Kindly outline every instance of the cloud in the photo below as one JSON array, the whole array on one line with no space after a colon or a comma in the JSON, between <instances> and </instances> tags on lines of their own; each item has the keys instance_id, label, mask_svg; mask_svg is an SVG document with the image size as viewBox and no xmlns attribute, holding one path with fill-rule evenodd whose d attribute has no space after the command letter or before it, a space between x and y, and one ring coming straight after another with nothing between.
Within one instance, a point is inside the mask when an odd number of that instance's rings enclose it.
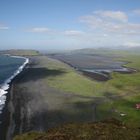
<instances>
[{"instance_id":1,"label":"cloud","mask_svg":"<svg viewBox=\"0 0 140 140\"><path fill-rule=\"evenodd\" d=\"M133 10L133 12L135 15L139 15L140 17L140 9L135 9L137 10Z\"/></svg>"},{"instance_id":2,"label":"cloud","mask_svg":"<svg viewBox=\"0 0 140 140\"><path fill-rule=\"evenodd\" d=\"M125 41L124 46L126 46L130 48L136 47L140 47L140 42L126 42Z\"/></svg>"},{"instance_id":3,"label":"cloud","mask_svg":"<svg viewBox=\"0 0 140 140\"><path fill-rule=\"evenodd\" d=\"M94 11L92 14L88 15L87 15L80 17L80 21L83 23L84 23L94 31L97 30L101 32L110 33L118 34L131 35L140 35L140 24L138 23L132 23L128 21L128 17L127 14L121 11Z\"/></svg>"},{"instance_id":4,"label":"cloud","mask_svg":"<svg viewBox=\"0 0 140 140\"><path fill-rule=\"evenodd\" d=\"M39 33L47 33L51 31L49 28L43 27L35 27L33 28L25 30L28 32Z\"/></svg>"},{"instance_id":5,"label":"cloud","mask_svg":"<svg viewBox=\"0 0 140 140\"><path fill-rule=\"evenodd\" d=\"M124 12L120 11L103 11L102 10L93 12L95 15L96 13L96 15L109 20L110 19L111 20L115 20L121 22L127 22L128 21L128 17L127 16Z\"/></svg>"},{"instance_id":6,"label":"cloud","mask_svg":"<svg viewBox=\"0 0 140 140\"><path fill-rule=\"evenodd\" d=\"M79 36L84 34L84 32L83 31L73 30L66 30L64 33L64 35L71 36Z\"/></svg>"},{"instance_id":7,"label":"cloud","mask_svg":"<svg viewBox=\"0 0 140 140\"><path fill-rule=\"evenodd\" d=\"M123 32L129 35L140 35L140 24L133 23L130 23L126 24L122 29L125 31Z\"/></svg>"},{"instance_id":8,"label":"cloud","mask_svg":"<svg viewBox=\"0 0 140 140\"><path fill-rule=\"evenodd\" d=\"M91 47L96 46L94 47L109 46L121 46L121 45L125 47L128 46L128 47L139 46L140 28L140 24L137 19L137 21L131 19L132 14L129 13L133 11L128 11L130 12L126 13L123 11L121 11L99 10L101 11L94 11L90 14L79 17L80 24L82 24L82 26L80 25L79 27L83 27L83 32L82 29L66 29L60 30L58 29L56 30L45 27L38 27L30 28L26 31L36 33L48 33L48 36L45 34L44 39L45 43L51 46L51 45L54 46L58 45L63 46L73 46L78 47L76 46L83 47ZM83 25L84 23L85 27Z\"/></svg>"},{"instance_id":9,"label":"cloud","mask_svg":"<svg viewBox=\"0 0 140 140\"><path fill-rule=\"evenodd\" d=\"M94 28L101 27L105 29L108 28L116 28L120 27L118 25L118 23L123 24L127 23L128 19L128 17L124 12L118 11L105 11L99 10L101 11L94 11L92 14L80 17L80 21L86 23L91 27Z\"/></svg>"},{"instance_id":10,"label":"cloud","mask_svg":"<svg viewBox=\"0 0 140 140\"><path fill-rule=\"evenodd\" d=\"M9 28L10 27L0 24L0 30L8 30Z\"/></svg>"}]
</instances>

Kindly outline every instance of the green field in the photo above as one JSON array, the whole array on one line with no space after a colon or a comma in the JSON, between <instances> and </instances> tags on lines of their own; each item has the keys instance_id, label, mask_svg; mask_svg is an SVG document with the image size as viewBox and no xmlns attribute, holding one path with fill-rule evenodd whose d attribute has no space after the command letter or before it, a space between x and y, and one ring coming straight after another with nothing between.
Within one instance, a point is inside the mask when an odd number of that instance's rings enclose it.
<instances>
[{"instance_id":1,"label":"green field","mask_svg":"<svg viewBox=\"0 0 140 140\"><path fill-rule=\"evenodd\" d=\"M47 67L50 69L60 69L64 71L65 73L61 75L53 77L50 76L46 81L49 85L61 91L66 91L67 93L71 93L82 96L95 97L101 97L105 98L106 102L102 104L98 105L98 109L97 111L98 117L99 119L103 119L109 117L115 117L120 119L132 125L140 125L140 120L139 118L140 114L140 110L135 109L135 104L140 102L140 71L139 73L140 67L140 55L137 53L121 52L120 54L122 57L118 59L125 61L132 62L128 64L126 66L137 69L138 72L131 74L125 74L115 73L117 72L112 73L112 79L106 82L99 82L92 80L91 80L84 76L80 74L73 69L67 65L59 61L48 58L48 63ZM125 114L125 116L121 116L120 114ZM113 55L115 54L113 51Z\"/></svg>"},{"instance_id":2,"label":"green field","mask_svg":"<svg viewBox=\"0 0 140 140\"><path fill-rule=\"evenodd\" d=\"M133 68L137 69L137 73L131 74L125 74L113 73L112 76L113 79L107 82L109 85L110 86L117 87L120 92L118 93L125 94L119 100L113 101L107 104L103 105L100 106L101 109L105 111L106 109L111 108L115 108L117 112L113 113L114 118L116 116L125 122L132 126L140 126L140 117L139 119L140 114L140 110L136 110L135 105L138 103L140 103L140 71L139 73L140 67L140 55L138 54L134 54L128 53L124 55L124 57L120 60L128 61L132 63L127 64L127 66ZM122 117L119 115L117 114L122 113L126 114L126 115Z\"/></svg>"},{"instance_id":3,"label":"green field","mask_svg":"<svg viewBox=\"0 0 140 140\"><path fill-rule=\"evenodd\" d=\"M64 70L62 71L66 72L62 75L49 77L49 78L45 80L49 83L49 85L63 91L69 92L75 94L84 96L97 97L104 96L104 91L108 92L111 91L113 93L115 93L117 89L112 86L108 87L107 87L105 83L103 83L91 80L84 76L79 73L73 69L69 66L59 61L51 59L48 58L48 63L47 67L50 69Z\"/></svg>"}]
</instances>

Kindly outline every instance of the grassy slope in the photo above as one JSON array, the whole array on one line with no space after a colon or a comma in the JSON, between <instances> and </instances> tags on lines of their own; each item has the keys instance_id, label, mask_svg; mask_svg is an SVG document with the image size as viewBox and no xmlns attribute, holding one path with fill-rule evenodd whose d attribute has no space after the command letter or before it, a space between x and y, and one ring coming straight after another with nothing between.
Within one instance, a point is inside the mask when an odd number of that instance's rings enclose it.
<instances>
[{"instance_id":1,"label":"grassy slope","mask_svg":"<svg viewBox=\"0 0 140 140\"><path fill-rule=\"evenodd\" d=\"M75 70L65 64L61 63L60 61L54 60L48 58L49 65L48 63L47 67L53 69L63 69L65 72L65 74L59 76L53 77L51 77L46 80L49 84L49 85L58 89L61 90L72 93L84 96L94 96L92 97L99 96L103 96L104 91L109 91L114 93L116 89L116 88L109 86L111 87L105 87L107 86L103 83L101 83L94 81L93 81L82 75L77 73Z\"/></svg>"},{"instance_id":2,"label":"grassy slope","mask_svg":"<svg viewBox=\"0 0 140 140\"><path fill-rule=\"evenodd\" d=\"M116 116L125 122L131 125L132 126L140 126L140 120L139 118L140 114L140 110L138 110L135 108L135 104L138 103L140 103L140 86L139 88L140 82L140 71L139 73L140 67L140 55L138 54L125 53L124 57L121 60L132 62L126 65L129 67L130 67L134 68L138 70L138 72L133 74L125 74L113 73L112 75L113 79L107 82L109 86L117 87L120 92L119 93L123 94L127 94L127 96L125 96L116 101L112 101L112 102L101 105L100 108L101 111L106 112L104 111L110 108L110 109L112 108L116 110L114 114L113 112L113 116L116 117ZM126 114L126 116L122 117L118 114L122 113ZM107 115L105 114L101 114L100 115L102 119L103 117L103 115L105 115L104 117ZM123 54L122 52L121 56Z\"/></svg>"},{"instance_id":3,"label":"grassy slope","mask_svg":"<svg viewBox=\"0 0 140 140\"><path fill-rule=\"evenodd\" d=\"M140 130L136 128L134 129L128 127L116 120L109 120L105 121L96 123L92 123L74 124L70 124L66 125L56 128L54 128L45 133L40 133L32 132L18 136L16 136L14 140L139 140L140 138Z\"/></svg>"}]
</instances>

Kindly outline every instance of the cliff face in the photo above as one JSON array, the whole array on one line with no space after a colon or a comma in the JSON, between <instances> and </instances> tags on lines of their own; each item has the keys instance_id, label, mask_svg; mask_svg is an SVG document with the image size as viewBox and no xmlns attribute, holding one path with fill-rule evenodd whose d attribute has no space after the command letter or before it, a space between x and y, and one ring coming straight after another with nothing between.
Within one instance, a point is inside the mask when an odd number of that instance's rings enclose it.
<instances>
[{"instance_id":1,"label":"cliff face","mask_svg":"<svg viewBox=\"0 0 140 140\"><path fill-rule=\"evenodd\" d=\"M95 123L87 123L75 124L71 124L63 125L63 126L48 130L46 133L43 133L31 132L21 135L15 137L14 140L140 140L140 129L138 128L132 128L128 127L120 122L120 121L113 119Z\"/></svg>"}]
</instances>

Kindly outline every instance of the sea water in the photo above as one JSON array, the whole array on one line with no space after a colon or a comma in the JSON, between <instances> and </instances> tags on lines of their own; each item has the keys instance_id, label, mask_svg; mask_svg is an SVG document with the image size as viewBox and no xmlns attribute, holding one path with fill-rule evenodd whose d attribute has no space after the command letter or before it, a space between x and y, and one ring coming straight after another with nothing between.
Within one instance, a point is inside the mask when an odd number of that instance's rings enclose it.
<instances>
[{"instance_id":1,"label":"sea water","mask_svg":"<svg viewBox=\"0 0 140 140\"><path fill-rule=\"evenodd\" d=\"M2 110L5 104L6 98L6 94L8 93L9 85L12 79L16 77L23 69L25 66L29 61L30 60L24 57L14 56L4 55L0 55L0 113L2 113Z\"/></svg>"}]
</instances>

